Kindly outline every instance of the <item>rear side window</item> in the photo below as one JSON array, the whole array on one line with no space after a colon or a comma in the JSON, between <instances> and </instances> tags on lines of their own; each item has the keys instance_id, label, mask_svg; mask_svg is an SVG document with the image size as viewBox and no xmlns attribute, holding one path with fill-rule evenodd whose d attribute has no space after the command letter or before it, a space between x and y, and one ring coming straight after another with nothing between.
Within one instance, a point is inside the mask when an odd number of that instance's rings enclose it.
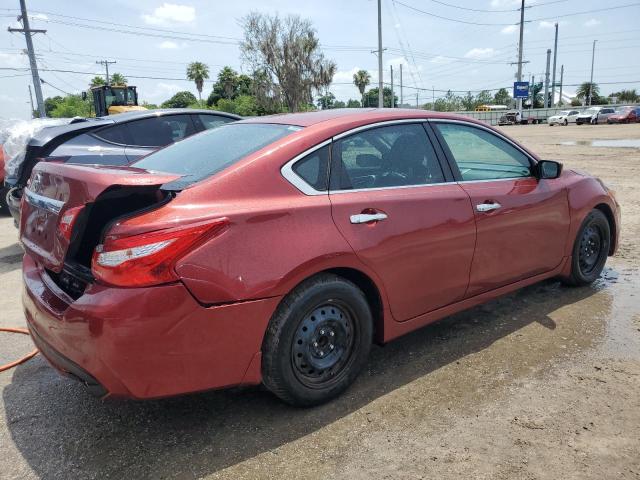
<instances>
[{"instance_id":1,"label":"rear side window","mask_svg":"<svg viewBox=\"0 0 640 480\"><path fill-rule=\"evenodd\" d=\"M124 145L130 143L129 141L128 132L126 128L126 124L118 124L101 129L93 135L99 138L108 142Z\"/></svg>"},{"instance_id":2,"label":"rear side window","mask_svg":"<svg viewBox=\"0 0 640 480\"><path fill-rule=\"evenodd\" d=\"M198 134L149 155L134 164L137 167L149 170L179 174L184 176L179 183L184 186L201 180L219 172L247 156L280 139L301 129L297 126L277 124L253 124L231 123Z\"/></svg>"},{"instance_id":3,"label":"rear side window","mask_svg":"<svg viewBox=\"0 0 640 480\"><path fill-rule=\"evenodd\" d=\"M125 125L129 134L131 145L145 147L161 147L180 140L195 133L195 129L192 121L189 115L164 115L156 117L147 118L126 123Z\"/></svg>"},{"instance_id":4,"label":"rear side window","mask_svg":"<svg viewBox=\"0 0 640 480\"><path fill-rule=\"evenodd\" d=\"M296 162L292 169L296 174L317 191L326 191L328 187L328 174L329 152L329 146L325 146L311 153L304 158Z\"/></svg>"}]
</instances>

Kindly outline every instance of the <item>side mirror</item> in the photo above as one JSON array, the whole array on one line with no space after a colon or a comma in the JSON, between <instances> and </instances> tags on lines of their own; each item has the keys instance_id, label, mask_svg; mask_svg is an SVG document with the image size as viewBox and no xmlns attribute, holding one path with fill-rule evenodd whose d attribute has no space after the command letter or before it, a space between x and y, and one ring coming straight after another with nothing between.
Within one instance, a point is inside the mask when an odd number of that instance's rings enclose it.
<instances>
[{"instance_id":1,"label":"side mirror","mask_svg":"<svg viewBox=\"0 0 640 480\"><path fill-rule=\"evenodd\" d=\"M537 163L538 177L541 179L553 179L557 178L561 175L562 169L562 164L558 162L554 161L546 160L542 160Z\"/></svg>"},{"instance_id":2,"label":"side mirror","mask_svg":"<svg viewBox=\"0 0 640 480\"><path fill-rule=\"evenodd\" d=\"M81 96L83 101L87 99L87 93L86 91L82 91Z\"/></svg>"},{"instance_id":3,"label":"side mirror","mask_svg":"<svg viewBox=\"0 0 640 480\"><path fill-rule=\"evenodd\" d=\"M371 154L359 154L356 158L356 165L360 167L367 168L376 168L382 166L382 159L375 155Z\"/></svg>"}]
</instances>

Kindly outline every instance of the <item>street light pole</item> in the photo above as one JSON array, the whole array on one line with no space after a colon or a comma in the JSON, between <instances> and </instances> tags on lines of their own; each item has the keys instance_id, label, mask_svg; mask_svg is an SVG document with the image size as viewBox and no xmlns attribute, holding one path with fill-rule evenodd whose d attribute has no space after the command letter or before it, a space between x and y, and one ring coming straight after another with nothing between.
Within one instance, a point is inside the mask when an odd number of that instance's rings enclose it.
<instances>
[{"instance_id":1,"label":"street light pole","mask_svg":"<svg viewBox=\"0 0 640 480\"><path fill-rule=\"evenodd\" d=\"M378 61L379 88L378 103L378 108L384 108L383 85L383 70L382 47L382 31L381 8L381 1L383 0L378 0Z\"/></svg>"},{"instance_id":2,"label":"street light pole","mask_svg":"<svg viewBox=\"0 0 640 480\"><path fill-rule=\"evenodd\" d=\"M556 21L555 26L555 38L554 47L553 68L552 72L551 95L551 106L555 106L555 98L556 76L556 68L557 56L558 34L558 24Z\"/></svg>"},{"instance_id":3,"label":"street light pole","mask_svg":"<svg viewBox=\"0 0 640 480\"><path fill-rule=\"evenodd\" d=\"M522 0L521 5L520 14L520 24L519 41L518 56L518 60L517 81L520 82L522 81L522 66L523 46L524 18L525 0ZM522 99L518 97L517 102L517 108L522 116Z\"/></svg>"},{"instance_id":4,"label":"street light pole","mask_svg":"<svg viewBox=\"0 0 640 480\"><path fill-rule=\"evenodd\" d=\"M592 98L593 76L594 66L595 48L597 40L594 40L593 43L592 53L591 72L589 88L589 94L588 105L591 106L592 102Z\"/></svg>"}]
</instances>

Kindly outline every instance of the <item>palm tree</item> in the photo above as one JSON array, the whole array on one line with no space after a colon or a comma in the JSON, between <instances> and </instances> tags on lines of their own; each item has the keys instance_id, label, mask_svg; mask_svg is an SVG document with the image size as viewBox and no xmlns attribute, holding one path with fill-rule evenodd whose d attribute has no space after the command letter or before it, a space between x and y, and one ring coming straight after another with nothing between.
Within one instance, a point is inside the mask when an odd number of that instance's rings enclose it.
<instances>
[{"instance_id":1,"label":"palm tree","mask_svg":"<svg viewBox=\"0 0 640 480\"><path fill-rule=\"evenodd\" d=\"M201 95L203 87L204 80L209 78L209 67L203 63L199 62L193 62L188 65L186 73L187 79L195 82L197 90L199 95L200 103L202 103Z\"/></svg>"},{"instance_id":2,"label":"palm tree","mask_svg":"<svg viewBox=\"0 0 640 480\"><path fill-rule=\"evenodd\" d=\"M595 83L587 82L583 82L578 88L576 92L576 97L579 99L586 99L586 105L592 105L592 99L599 97L599 89L598 85L594 82Z\"/></svg>"},{"instance_id":3,"label":"palm tree","mask_svg":"<svg viewBox=\"0 0 640 480\"><path fill-rule=\"evenodd\" d=\"M128 81L127 80L122 74L116 72L111 76L110 81L111 85L126 85Z\"/></svg>"},{"instance_id":4,"label":"palm tree","mask_svg":"<svg viewBox=\"0 0 640 480\"><path fill-rule=\"evenodd\" d=\"M359 90L361 94L362 103L362 107L364 107L364 93L366 88L370 83L371 77L368 71L364 70L358 70L353 76L353 81Z\"/></svg>"},{"instance_id":5,"label":"palm tree","mask_svg":"<svg viewBox=\"0 0 640 480\"><path fill-rule=\"evenodd\" d=\"M106 82L104 78L100 76L95 76L92 80L91 78L90 87L102 86L106 84Z\"/></svg>"}]
</instances>

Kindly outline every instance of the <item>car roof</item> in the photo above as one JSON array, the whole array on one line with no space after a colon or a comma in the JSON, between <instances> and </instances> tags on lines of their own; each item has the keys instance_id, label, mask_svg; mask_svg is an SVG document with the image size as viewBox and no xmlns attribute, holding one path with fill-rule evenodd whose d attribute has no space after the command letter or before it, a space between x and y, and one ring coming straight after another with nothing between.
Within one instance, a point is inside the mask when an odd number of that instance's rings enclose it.
<instances>
[{"instance_id":1,"label":"car roof","mask_svg":"<svg viewBox=\"0 0 640 480\"><path fill-rule=\"evenodd\" d=\"M166 109L136 110L98 118L103 119L107 119L115 123L121 123L136 119L150 118L156 116L161 116L175 114L207 114L223 116L237 120L242 118L240 116L226 112L204 109L176 108L170 108Z\"/></svg>"},{"instance_id":2,"label":"car roof","mask_svg":"<svg viewBox=\"0 0 640 480\"><path fill-rule=\"evenodd\" d=\"M421 119L438 118L463 120L473 122L478 122L470 117L442 112L431 111L419 109L363 108L346 108L342 109L331 109L311 112L291 113L248 118L240 121L239 123L261 123L282 124L309 127L326 122L331 123L360 123L364 124L388 120L411 119Z\"/></svg>"}]
</instances>

